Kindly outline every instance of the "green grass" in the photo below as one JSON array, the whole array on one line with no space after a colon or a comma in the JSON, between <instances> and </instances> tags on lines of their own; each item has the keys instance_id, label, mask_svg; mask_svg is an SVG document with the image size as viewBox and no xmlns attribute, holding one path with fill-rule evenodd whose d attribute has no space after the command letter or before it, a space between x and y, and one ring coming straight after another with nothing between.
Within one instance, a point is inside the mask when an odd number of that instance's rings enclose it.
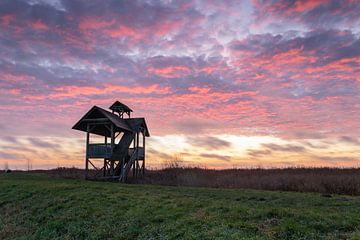
<instances>
[{"instance_id":1,"label":"green grass","mask_svg":"<svg viewBox=\"0 0 360 240\"><path fill-rule=\"evenodd\" d=\"M220 189L156 186L150 185L126 185L115 183L89 182L81 180L53 179L41 174L12 173L10 174L0 174L0 239L360 239L360 197L337 196L325 197L320 194Z\"/></svg>"}]
</instances>

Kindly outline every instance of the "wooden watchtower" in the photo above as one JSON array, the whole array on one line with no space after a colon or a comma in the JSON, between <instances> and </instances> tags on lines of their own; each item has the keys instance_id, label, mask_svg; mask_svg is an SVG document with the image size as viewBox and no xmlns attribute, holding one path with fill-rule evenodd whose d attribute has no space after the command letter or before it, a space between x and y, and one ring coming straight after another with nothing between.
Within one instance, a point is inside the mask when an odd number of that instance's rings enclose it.
<instances>
[{"instance_id":1,"label":"wooden watchtower","mask_svg":"<svg viewBox=\"0 0 360 240\"><path fill-rule=\"evenodd\" d=\"M144 118L130 118L130 113L133 112L129 107L117 100L110 108L111 112L96 106L92 107L72 128L86 133L86 146L85 169L85 179L102 180L117 180L122 182L126 181L131 174L134 178L144 177L145 171L145 139L150 136L146 123ZM104 140L100 143L90 143L90 138L92 134L102 136ZM100 159L104 160L96 164Z\"/></svg>"}]
</instances>

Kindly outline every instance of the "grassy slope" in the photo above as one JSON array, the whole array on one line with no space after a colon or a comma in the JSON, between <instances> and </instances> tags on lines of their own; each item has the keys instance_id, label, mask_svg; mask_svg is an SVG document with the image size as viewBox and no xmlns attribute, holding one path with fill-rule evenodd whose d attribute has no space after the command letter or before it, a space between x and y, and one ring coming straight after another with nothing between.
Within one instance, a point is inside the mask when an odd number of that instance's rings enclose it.
<instances>
[{"instance_id":1,"label":"grassy slope","mask_svg":"<svg viewBox=\"0 0 360 240\"><path fill-rule=\"evenodd\" d=\"M143 185L124 185L112 183L87 182L79 180L51 179L43 175L17 174L0 174L0 239L160 239L176 239L180 238L191 239L302 239L360 239L360 197L334 196L330 198L315 194L291 193L242 190L170 187Z\"/></svg>"}]
</instances>

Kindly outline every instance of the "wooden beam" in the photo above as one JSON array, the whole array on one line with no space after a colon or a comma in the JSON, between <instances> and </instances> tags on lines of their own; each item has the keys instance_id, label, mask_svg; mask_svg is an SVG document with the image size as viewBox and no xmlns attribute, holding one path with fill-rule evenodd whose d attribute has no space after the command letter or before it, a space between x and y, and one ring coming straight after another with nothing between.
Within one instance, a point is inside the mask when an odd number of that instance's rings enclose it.
<instances>
[{"instance_id":1,"label":"wooden beam","mask_svg":"<svg viewBox=\"0 0 360 240\"><path fill-rule=\"evenodd\" d=\"M113 176L114 174L114 161L112 160L110 160L110 175Z\"/></svg>"},{"instance_id":2,"label":"wooden beam","mask_svg":"<svg viewBox=\"0 0 360 240\"><path fill-rule=\"evenodd\" d=\"M92 165L94 169L98 171L99 170L89 159L88 162Z\"/></svg>"},{"instance_id":3,"label":"wooden beam","mask_svg":"<svg viewBox=\"0 0 360 240\"><path fill-rule=\"evenodd\" d=\"M110 122L108 118L98 118L96 119L84 119L83 122L91 123L102 122Z\"/></svg>"},{"instance_id":4,"label":"wooden beam","mask_svg":"<svg viewBox=\"0 0 360 240\"><path fill-rule=\"evenodd\" d=\"M111 152L113 153L115 145L114 127L113 123L112 125L111 123ZM110 162L110 174L113 175L114 173L114 162L112 159Z\"/></svg>"},{"instance_id":5,"label":"wooden beam","mask_svg":"<svg viewBox=\"0 0 360 240\"><path fill-rule=\"evenodd\" d=\"M104 125L109 131L110 133L111 131L111 129L108 125L107 123L106 125Z\"/></svg>"},{"instance_id":6,"label":"wooden beam","mask_svg":"<svg viewBox=\"0 0 360 240\"><path fill-rule=\"evenodd\" d=\"M99 175L99 173L100 175L103 169L103 167L100 169L99 170L95 175L95 177L96 179Z\"/></svg>"},{"instance_id":7,"label":"wooden beam","mask_svg":"<svg viewBox=\"0 0 360 240\"><path fill-rule=\"evenodd\" d=\"M133 139L133 149L135 152L136 148L136 134L135 132ZM136 165L135 160L132 165L133 171L133 177L137 176L135 174L136 169Z\"/></svg>"},{"instance_id":8,"label":"wooden beam","mask_svg":"<svg viewBox=\"0 0 360 240\"><path fill-rule=\"evenodd\" d=\"M135 151L136 143L136 134L135 132L133 139L133 147Z\"/></svg>"},{"instance_id":9,"label":"wooden beam","mask_svg":"<svg viewBox=\"0 0 360 240\"><path fill-rule=\"evenodd\" d=\"M136 165L135 164L135 160L132 164L132 168L133 172L132 176L135 177L135 169L136 171L135 167ZM134 150L135 152L135 147ZM134 139L134 141L135 141L135 140Z\"/></svg>"},{"instance_id":10,"label":"wooden beam","mask_svg":"<svg viewBox=\"0 0 360 240\"><path fill-rule=\"evenodd\" d=\"M137 144L136 149L136 177L138 177L139 169L139 132L137 132L136 137L136 146Z\"/></svg>"},{"instance_id":11,"label":"wooden beam","mask_svg":"<svg viewBox=\"0 0 360 240\"><path fill-rule=\"evenodd\" d=\"M114 130L114 126L115 125L111 124L111 147L113 151L115 141Z\"/></svg>"},{"instance_id":12,"label":"wooden beam","mask_svg":"<svg viewBox=\"0 0 360 240\"><path fill-rule=\"evenodd\" d=\"M104 125L105 127L110 123L112 122L107 121L105 122L89 122L88 124L92 125L92 129L91 127L90 132L91 132L93 128L94 128L98 125Z\"/></svg>"},{"instance_id":13,"label":"wooden beam","mask_svg":"<svg viewBox=\"0 0 360 240\"><path fill-rule=\"evenodd\" d=\"M106 158L104 158L103 173L104 178L106 175L106 167L107 165L106 160L107 162ZM106 135L104 141L105 145L107 145L107 137Z\"/></svg>"},{"instance_id":14,"label":"wooden beam","mask_svg":"<svg viewBox=\"0 0 360 240\"><path fill-rule=\"evenodd\" d=\"M144 178L145 174L145 138L146 140L145 135L145 130L146 132L145 128L142 133L143 137L143 154L142 169L142 178Z\"/></svg>"},{"instance_id":15,"label":"wooden beam","mask_svg":"<svg viewBox=\"0 0 360 240\"><path fill-rule=\"evenodd\" d=\"M88 160L89 162L88 153L89 149L90 133L89 134L90 129L89 124L87 124L87 128L86 143L86 151L85 166L85 179L88 179Z\"/></svg>"},{"instance_id":16,"label":"wooden beam","mask_svg":"<svg viewBox=\"0 0 360 240\"><path fill-rule=\"evenodd\" d=\"M91 132L96 126L96 124L92 124L90 123L88 124L90 128L89 127L89 132Z\"/></svg>"},{"instance_id":17,"label":"wooden beam","mask_svg":"<svg viewBox=\"0 0 360 240\"><path fill-rule=\"evenodd\" d=\"M121 133L121 131L117 133L115 137L115 140Z\"/></svg>"}]
</instances>

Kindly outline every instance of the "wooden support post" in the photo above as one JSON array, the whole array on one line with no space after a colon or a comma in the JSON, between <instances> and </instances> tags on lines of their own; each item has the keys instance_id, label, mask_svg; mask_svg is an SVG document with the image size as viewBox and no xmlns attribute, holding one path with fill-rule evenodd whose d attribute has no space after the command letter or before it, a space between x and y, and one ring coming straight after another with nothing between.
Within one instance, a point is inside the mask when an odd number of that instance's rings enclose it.
<instances>
[{"instance_id":1,"label":"wooden support post","mask_svg":"<svg viewBox=\"0 0 360 240\"><path fill-rule=\"evenodd\" d=\"M138 177L139 171L139 132L137 132L136 137L136 178Z\"/></svg>"},{"instance_id":2,"label":"wooden support post","mask_svg":"<svg viewBox=\"0 0 360 240\"><path fill-rule=\"evenodd\" d=\"M136 149L136 134L135 132L133 139L133 151L137 150ZM132 165L134 166L132 166L133 170L133 177L135 177L136 165L135 160Z\"/></svg>"},{"instance_id":3,"label":"wooden support post","mask_svg":"<svg viewBox=\"0 0 360 240\"><path fill-rule=\"evenodd\" d=\"M114 126L115 125L111 124L111 153L113 153L115 145L115 141ZM114 161L112 160L110 160L110 175L113 176L114 174Z\"/></svg>"},{"instance_id":4,"label":"wooden support post","mask_svg":"<svg viewBox=\"0 0 360 240\"><path fill-rule=\"evenodd\" d=\"M135 168L136 164L135 166L135 161L132 163L133 175L131 176L135 177ZM135 147L134 150L135 152Z\"/></svg>"},{"instance_id":5,"label":"wooden support post","mask_svg":"<svg viewBox=\"0 0 360 240\"><path fill-rule=\"evenodd\" d=\"M115 137L113 136L115 136L114 131L114 126L115 125L111 124L111 148L113 151L115 141Z\"/></svg>"},{"instance_id":6,"label":"wooden support post","mask_svg":"<svg viewBox=\"0 0 360 240\"><path fill-rule=\"evenodd\" d=\"M143 129L142 133L143 137L143 154L142 169L142 178L144 178L145 174L145 131L147 130Z\"/></svg>"},{"instance_id":7,"label":"wooden support post","mask_svg":"<svg viewBox=\"0 0 360 240\"><path fill-rule=\"evenodd\" d=\"M107 162L106 158L104 158L104 162L103 171L103 175L105 178L106 174Z\"/></svg>"},{"instance_id":8,"label":"wooden support post","mask_svg":"<svg viewBox=\"0 0 360 240\"><path fill-rule=\"evenodd\" d=\"M104 159L103 174L104 178L106 175L106 173L107 161L105 157ZM104 143L105 141L105 145L107 148L107 136L105 136Z\"/></svg>"},{"instance_id":9,"label":"wooden support post","mask_svg":"<svg viewBox=\"0 0 360 240\"><path fill-rule=\"evenodd\" d=\"M136 143L136 132L134 135L133 142L133 147L135 151Z\"/></svg>"},{"instance_id":10,"label":"wooden support post","mask_svg":"<svg viewBox=\"0 0 360 240\"><path fill-rule=\"evenodd\" d=\"M89 153L88 155L89 149L89 143L90 133L89 124L87 124L87 128L86 143L86 157L85 161L86 159L85 164L85 179L88 179L88 167L89 155L88 157Z\"/></svg>"}]
</instances>

